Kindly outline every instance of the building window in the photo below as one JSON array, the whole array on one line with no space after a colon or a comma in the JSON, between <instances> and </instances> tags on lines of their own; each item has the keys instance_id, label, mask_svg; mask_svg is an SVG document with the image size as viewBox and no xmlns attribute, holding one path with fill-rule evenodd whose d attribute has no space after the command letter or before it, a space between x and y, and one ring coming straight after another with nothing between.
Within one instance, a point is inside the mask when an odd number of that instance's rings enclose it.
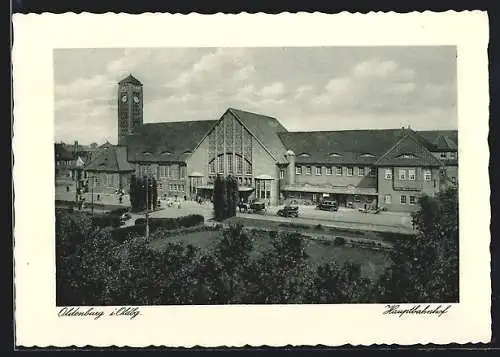
<instances>
[{"instance_id":1,"label":"building window","mask_svg":"<svg viewBox=\"0 0 500 357\"><path fill-rule=\"evenodd\" d=\"M449 155L450 159L456 159L457 157L457 153L455 152L450 152Z\"/></svg>"},{"instance_id":2,"label":"building window","mask_svg":"<svg viewBox=\"0 0 500 357\"><path fill-rule=\"evenodd\" d=\"M415 169L409 169L408 172L408 179L414 181L415 179Z\"/></svg>"},{"instance_id":3,"label":"building window","mask_svg":"<svg viewBox=\"0 0 500 357\"><path fill-rule=\"evenodd\" d=\"M215 163L216 165L215 158L214 160L210 162L209 167L210 173L215 173L216 169L215 171Z\"/></svg>"},{"instance_id":4,"label":"building window","mask_svg":"<svg viewBox=\"0 0 500 357\"><path fill-rule=\"evenodd\" d=\"M384 176L385 179L388 180L392 179L392 170L390 169L385 169Z\"/></svg>"},{"instance_id":5,"label":"building window","mask_svg":"<svg viewBox=\"0 0 500 357\"><path fill-rule=\"evenodd\" d=\"M223 162L224 156L222 155L218 157L218 173L223 173L224 171L224 160Z\"/></svg>"},{"instance_id":6,"label":"building window","mask_svg":"<svg viewBox=\"0 0 500 357\"><path fill-rule=\"evenodd\" d=\"M322 167L316 167L316 175L322 175Z\"/></svg>"},{"instance_id":7,"label":"building window","mask_svg":"<svg viewBox=\"0 0 500 357\"><path fill-rule=\"evenodd\" d=\"M353 176L353 168L351 167L347 167L347 176Z\"/></svg>"},{"instance_id":8,"label":"building window","mask_svg":"<svg viewBox=\"0 0 500 357\"><path fill-rule=\"evenodd\" d=\"M391 196L390 194L386 194L384 197L384 200L385 204L391 204Z\"/></svg>"},{"instance_id":9,"label":"building window","mask_svg":"<svg viewBox=\"0 0 500 357\"><path fill-rule=\"evenodd\" d=\"M365 172L365 171L364 167L358 167L358 176L364 176Z\"/></svg>"},{"instance_id":10,"label":"building window","mask_svg":"<svg viewBox=\"0 0 500 357\"><path fill-rule=\"evenodd\" d=\"M406 180L406 170L402 169L399 169L399 180Z\"/></svg>"},{"instance_id":11,"label":"building window","mask_svg":"<svg viewBox=\"0 0 500 357\"><path fill-rule=\"evenodd\" d=\"M403 194L400 198L400 203L402 204L406 204L407 202L406 198L408 198L404 195Z\"/></svg>"},{"instance_id":12,"label":"building window","mask_svg":"<svg viewBox=\"0 0 500 357\"><path fill-rule=\"evenodd\" d=\"M168 176L166 174L166 166L162 165L161 165L158 167L159 177L164 177Z\"/></svg>"},{"instance_id":13,"label":"building window","mask_svg":"<svg viewBox=\"0 0 500 357\"><path fill-rule=\"evenodd\" d=\"M338 176L342 176L342 167L336 167L336 175Z\"/></svg>"},{"instance_id":14,"label":"building window","mask_svg":"<svg viewBox=\"0 0 500 357\"><path fill-rule=\"evenodd\" d=\"M169 190L172 191L173 191L173 184L169 184Z\"/></svg>"},{"instance_id":15,"label":"building window","mask_svg":"<svg viewBox=\"0 0 500 357\"><path fill-rule=\"evenodd\" d=\"M376 169L374 168L369 168L369 176L374 177L376 176Z\"/></svg>"},{"instance_id":16,"label":"building window","mask_svg":"<svg viewBox=\"0 0 500 357\"><path fill-rule=\"evenodd\" d=\"M360 202L361 201L360 196L361 195L354 195L353 199L355 203L356 202Z\"/></svg>"},{"instance_id":17,"label":"building window","mask_svg":"<svg viewBox=\"0 0 500 357\"><path fill-rule=\"evenodd\" d=\"M330 167L326 167L326 175L332 175L332 168Z\"/></svg>"},{"instance_id":18,"label":"building window","mask_svg":"<svg viewBox=\"0 0 500 357\"><path fill-rule=\"evenodd\" d=\"M251 175L252 173L252 164L250 162L246 162L246 174Z\"/></svg>"},{"instance_id":19,"label":"building window","mask_svg":"<svg viewBox=\"0 0 500 357\"><path fill-rule=\"evenodd\" d=\"M282 179L284 178L285 170L281 169L280 168L279 178Z\"/></svg>"},{"instance_id":20,"label":"building window","mask_svg":"<svg viewBox=\"0 0 500 357\"><path fill-rule=\"evenodd\" d=\"M431 171L429 170L425 170L424 173L424 180L427 181L431 181L432 177Z\"/></svg>"},{"instance_id":21,"label":"building window","mask_svg":"<svg viewBox=\"0 0 500 357\"><path fill-rule=\"evenodd\" d=\"M181 184L179 186L179 191L183 192L184 190L184 186L185 185Z\"/></svg>"},{"instance_id":22,"label":"building window","mask_svg":"<svg viewBox=\"0 0 500 357\"><path fill-rule=\"evenodd\" d=\"M409 196L409 204L412 205L416 204L416 196Z\"/></svg>"},{"instance_id":23,"label":"building window","mask_svg":"<svg viewBox=\"0 0 500 357\"><path fill-rule=\"evenodd\" d=\"M300 166L296 166L295 171L296 171L296 175L301 175L302 173L302 167Z\"/></svg>"},{"instance_id":24,"label":"building window","mask_svg":"<svg viewBox=\"0 0 500 357\"><path fill-rule=\"evenodd\" d=\"M447 156L446 152L442 152L441 154L440 152L440 158L442 159L446 159L447 157Z\"/></svg>"},{"instance_id":25,"label":"building window","mask_svg":"<svg viewBox=\"0 0 500 357\"><path fill-rule=\"evenodd\" d=\"M307 166L306 169L306 175L311 175L312 171L312 168L309 166Z\"/></svg>"},{"instance_id":26,"label":"building window","mask_svg":"<svg viewBox=\"0 0 500 357\"><path fill-rule=\"evenodd\" d=\"M239 174L243 173L243 161L241 156L236 156L237 166L237 173Z\"/></svg>"},{"instance_id":27,"label":"building window","mask_svg":"<svg viewBox=\"0 0 500 357\"><path fill-rule=\"evenodd\" d=\"M173 191L177 191L178 190L177 187L178 189L177 184L173 184Z\"/></svg>"},{"instance_id":28,"label":"building window","mask_svg":"<svg viewBox=\"0 0 500 357\"><path fill-rule=\"evenodd\" d=\"M228 163L228 171L229 173L233 173L233 155L231 154L227 154L226 156Z\"/></svg>"}]
</instances>

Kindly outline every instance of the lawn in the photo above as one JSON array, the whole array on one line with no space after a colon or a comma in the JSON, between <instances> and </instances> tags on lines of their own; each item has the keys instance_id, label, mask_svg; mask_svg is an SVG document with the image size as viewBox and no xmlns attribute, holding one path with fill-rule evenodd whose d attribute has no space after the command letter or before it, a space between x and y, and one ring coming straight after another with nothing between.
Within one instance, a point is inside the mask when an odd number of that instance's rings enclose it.
<instances>
[{"instance_id":1,"label":"lawn","mask_svg":"<svg viewBox=\"0 0 500 357\"><path fill-rule=\"evenodd\" d=\"M311 239L307 239L307 253L312 264L316 266L328 262L335 261L340 265L347 261L351 261L361 265L363 275L371 279L375 279L383 273L385 269L390 263L390 259L388 253L371 250L366 248L344 247L337 247L332 244L325 244L324 242ZM183 235L179 235L157 240L151 242L150 246L154 249L162 250L167 248L168 244L174 242L180 242L186 244L191 244L203 250L209 249L221 236L221 231L203 231L201 232L193 232ZM268 233L264 232L257 232L252 234L255 255L261 254L266 250L271 248L272 241Z\"/></svg>"}]
</instances>

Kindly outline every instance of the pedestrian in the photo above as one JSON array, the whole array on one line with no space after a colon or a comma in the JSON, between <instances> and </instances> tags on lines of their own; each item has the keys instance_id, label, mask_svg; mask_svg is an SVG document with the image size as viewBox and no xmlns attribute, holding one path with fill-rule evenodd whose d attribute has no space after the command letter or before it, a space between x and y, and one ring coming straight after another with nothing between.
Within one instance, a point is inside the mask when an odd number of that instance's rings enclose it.
<instances>
[{"instance_id":1,"label":"pedestrian","mask_svg":"<svg viewBox=\"0 0 500 357\"><path fill-rule=\"evenodd\" d=\"M100 201L100 194L97 194L97 201Z\"/></svg>"},{"instance_id":2,"label":"pedestrian","mask_svg":"<svg viewBox=\"0 0 500 357\"><path fill-rule=\"evenodd\" d=\"M119 197L119 203L121 204L123 200L121 194Z\"/></svg>"},{"instance_id":3,"label":"pedestrian","mask_svg":"<svg viewBox=\"0 0 500 357\"><path fill-rule=\"evenodd\" d=\"M69 186L66 186L66 192L69 192Z\"/></svg>"}]
</instances>

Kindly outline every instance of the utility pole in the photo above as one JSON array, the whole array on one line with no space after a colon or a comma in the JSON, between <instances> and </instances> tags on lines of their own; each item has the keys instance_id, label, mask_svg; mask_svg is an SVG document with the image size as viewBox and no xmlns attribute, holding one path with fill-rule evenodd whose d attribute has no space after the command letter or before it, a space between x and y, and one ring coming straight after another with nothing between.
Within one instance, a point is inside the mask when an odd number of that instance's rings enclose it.
<instances>
[{"instance_id":1,"label":"utility pole","mask_svg":"<svg viewBox=\"0 0 500 357\"><path fill-rule=\"evenodd\" d=\"M94 195L93 191L94 183L94 176L91 176L92 185L91 188L91 214L93 218L94 216Z\"/></svg>"},{"instance_id":2,"label":"utility pole","mask_svg":"<svg viewBox=\"0 0 500 357\"><path fill-rule=\"evenodd\" d=\"M149 186L149 176L146 176L146 218L145 236L146 240L149 240L149 200L148 196Z\"/></svg>"}]
</instances>

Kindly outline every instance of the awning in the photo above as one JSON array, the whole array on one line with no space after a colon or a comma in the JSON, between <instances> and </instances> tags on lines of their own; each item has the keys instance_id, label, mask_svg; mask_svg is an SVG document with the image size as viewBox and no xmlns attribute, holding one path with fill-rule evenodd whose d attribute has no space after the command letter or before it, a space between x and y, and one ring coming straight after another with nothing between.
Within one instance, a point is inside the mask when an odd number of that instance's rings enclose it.
<instances>
[{"instance_id":1,"label":"awning","mask_svg":"<svg viewBox=\"0 0 500 357\"><path fill-rule=\"evenodd\" d=\"M254 188L253 187L249 187L241 186L243 187L239 187L239 191L244 192L249 192L254 190Z\"/></svg>"},{"instance_id":2,"label":"awning","mask_svg":"<svg viewBox=\"0 0 500 357\"><path fill-rule=\"evenodd\" d=\"M272 176L264 174L263 174L256 176L255 179L262 180L274 180L274 178Z\"/></svg>"},{"instance_id":3,"label":"awning","mask_svg":"<svg viewBox=\"0 0 500 357\"><path fill-rule=\"evenodd\" d=\"M204 175L198 172L194 172L190 174L189 173L188 177L203 177Z\"/></svg>"},{"instance_id":4,"label":"awning","mask_svg":"<svg viewBox=\"0 0 500 357\"><path fill-rule=\"evenodd\" d=\"M212 190L214 189L214 185L201 185L203 186L199 186L196 188L201 189Z\"/></svg>"},{"instance_id":5,"label":"awning","mask_svg":"<svg viewBox=\"0 0 500 357\"><path fill-rule=\"evenodd\" d=\"M282 191L298 192L317 193L345 194L368 195L378 195L378 194L375 188L364 188L352 186L298 186L294 186L288 185L281 188Z\"/></svg>"}]
</instances>

